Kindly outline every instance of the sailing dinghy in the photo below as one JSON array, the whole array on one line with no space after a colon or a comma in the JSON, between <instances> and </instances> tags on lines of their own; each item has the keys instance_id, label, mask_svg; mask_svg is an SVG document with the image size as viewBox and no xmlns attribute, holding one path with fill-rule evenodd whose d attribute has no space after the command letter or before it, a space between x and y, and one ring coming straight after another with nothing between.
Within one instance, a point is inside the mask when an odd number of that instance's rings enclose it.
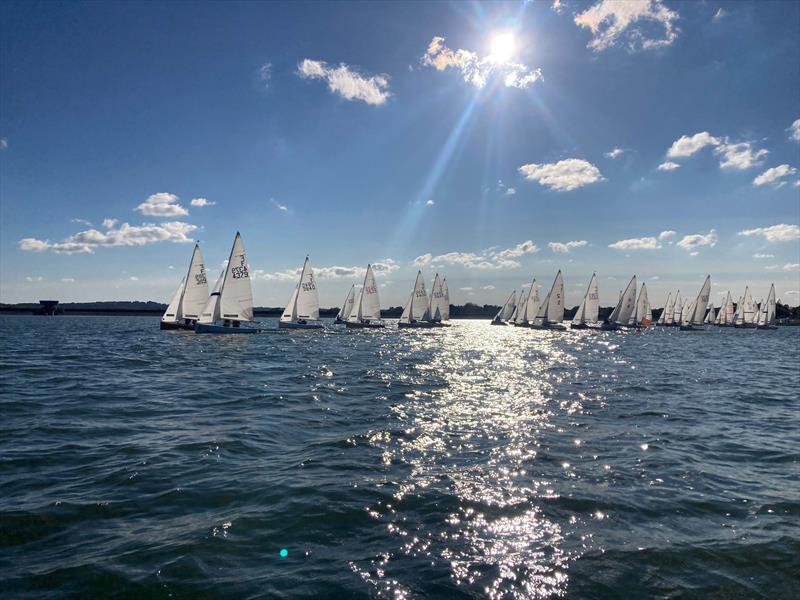
<instances>
[{"instance_id":1,"label":"sailing dinghy","mask_svg":"<svg viewBox=\"0 0 800 600\"><path fill-rule=\"evenodd\" d=\"M597 324L599 312L599 301L598 284L596 274L593 274L585 295L581 302L571 323L571 329L586 329Z\"/></svg>"},{"instance_id":2,"label":"sailing dinghy","mask_svg":"<svg viewBox=\"0 0 800 600\"><path fill-rule=\"evenodd\" d=\"M690 310L687 312L686 319L681 322L680 331L705 331L704 321L706 313L706 308L709 302L711 281L710 275L708 275L695 301L690 306Z\"/></svg>"},{"instance_id":3,"label":"sailing dinghy","mask_svg":"<svg viewBox=\"0 0 800 600\"><path fill-rule=\"evenodd\" d=\"M754 321L755 313L754 303L748 286L745 287L745 292L734 316L734 328L754 328L756 325Z\"/></svg>"},{"instance_id":4,"label":"sailing dinghy","mask_svg":"<svg viewBox=\"0 0 800 600\"><path fill-rule=\"evenodd\" d=\"M716 310L712 302L708 307L708 311L704 323L706 324L716 324Z\"/></svg>"},{"instance_id":5,"label":"sailing dinghy","mask_svg":"<svg viewBox=\"0 0 800 600\"><path fill-rule=\"evenodd\" d=\"M364 282L357 301L353 305L351 312L346 322L346 328L351 329L374 328L384 328L385 326L381 319L380 305L377 284L370 264L368 264L365 275Z\"/></svg>"},{"instance_id":6,"label":"sailing dinghy","mask_svg":"<svg viewBox=\"0 0 800 600\"><path fill-rule=\"evenodd\" d=\"M513 320L513 325L524 327L530 326L539 310L540 305L539 290L539 285L534 277L530 286L526 294L523 289L522 298L518 304L515 318Z\"/></svg>"},{"instance_id":7,"label":"sailing dinghy","mask_svg":"<svg viewBox=\"0 0 800 600\"><path fill-rule=\"evenodd\" d=\"M420 269L417 274L414 286L402 313L398 323L398 328L430 328L436 326L432 321L430 312L431 304L428 299L423 276Z\"/></svg>"},{"instance_id":8,"label":"sailing dinghy","mask_svg":"<svg viewBox=\"0 0 800 600\"><path fill-rule=\"evenodd\" d=\"M450 302L449 289L445 276L442 281L442 293L443 295L441 311L441 320L443 324L449 325L450 315Z\"/></svg>"},{"instance_id":9,"label":"sailing dinghy","mask_svg":"<svg viewBox=\"0 0 800 600\"><path fill-rule=\"evenodd\" d=\"M490 323L493 325L507 325L507 321L510 319L514 312L516 307L516 290L513 290L510 295L500 310Z\"/></svg>"},{"instance_id":10,"label":"sailing dinghy","mask_svg":"<svg viewBox=\"0 0 800 600\"><path fill-rule=\"evenodd\" d=\"M342 306L334 321L334 324L344 324L352 311L353 306L355 299L355 284L352 284L350 289Z\"/></svg>"},{"instance_id":11,"label":"sailing dinghy","mask_svg":"<svg viewBox=\"0 0 800 600\"><path fill-rule=\"evenodd\" d=\"M307 255L301 273L300 280L291 297L278 323L278 327L284 329L320 329L324 326L319 321L319 298L311 264Z\"/></svg>"},{"instance_id":12,"label":"sailing dinghy","mask_svg":"<svg viewBox=\"0 0 800 600\"><path fill-rule=\"evenodd\" d=\"M652 314L646 287L646 283L643 283L636 304L634 312L630 318L628 324L629 327L633 327L638 329L649 327L652 323Z\"/></svg>"},{"instance_id":13,"label":"sailing dinghy","mask_svg":"<svg viewBox=\"0 0 800 600\"><path fill-rule=\"evenodd\" d=\"M433 285L431 291L430 301L428 310L430 322L433 326L440 327L449 327L450 323L445 323L445 317L449 318L449 293L445 295L444 280L439 278L438 273L435 276Z\"/></svg>"},{"instance_id":14,"label":"sailing dinghy","mask_svg":"<svg viewBox=\"0 0 800 600\"><path fill-rule=\"evenodd\" d=\"M201 312L208 298L208 285L204 263L198 244L196 244L190 262L187 274L182 281L161 321L160 329L193 329L200 317ZM172 304L177 300L177 304Z\"/></svg>"},{"instance_id":15,"label":"sailing dinghy","mask_svg":"<svg viewBox=\"0 0 800 600\"><path fill-rule=\"evenodd\" d=\"M543 317L540 324L543 328L555 330L565 330L567 326L563 325L564 313L564 286L563 277L560 269L556 276L548 296Z\"/></svg>"},{"instance_id":16,"label":"sailing dinghy","mask_svg":"<svg viewBox=\"0 0 800 600\"><path fill-rule=\"evenodd\" d=\"M757 329L767 330L778 329L775 323L776 319L776 296L773 282L770 288L767 300L763 305L758 317L757 324L756 322Z\"/></svg>"},{"instance_id":17,"label":"sailing dinghy","mask_svg":"<svg viewBox=\"0 0 800 600\"><path fill-rule=\"evenodd\" d=\"M656 321L656 326L665 326L667 322L667 316L671 321L671 317L673 308L671 304L671 292L668 294L666 302L659 318L657 322Z\"/></svg>"},{"instance_id":18,"label":"sailing dinghy","mask_svg":"<svg viewBox=\"0 0 800 600\"><path fill-rule=\"evenodd\" d=\"M719 310L715 322L716 325L723 327L728 327L733 325L734 307L730 293L728 290L725 300Z\"/></svg>"},{"instance_id":19,"label":"sailing dinghy","mask_svg":"<svg viewBox=\"0 0 800 600\"><path fill-rule=\"evenodd\" d=\"M248 265L241 235L237 232L217 295L216 306L210 316L211 322L205 322L211 298L207 304L195 329L196 333L235 334L252 334L261 331L253 321L254 315L252 291Z\"/></svg>"},{"instance_id":20,"label":"sailing dinghy","mask_svg":"<svg viewBox=\"0 0 800 600\"><path fill-rule=\"evenodd\" d=\"M617 330L627 325L635 309L636 302L636 291L637 287L636 276L634 275L626 288L620 297L618 302L614 309L606 321L602 324L600 328L605 331Z\"/></svg>"}]
</instances>

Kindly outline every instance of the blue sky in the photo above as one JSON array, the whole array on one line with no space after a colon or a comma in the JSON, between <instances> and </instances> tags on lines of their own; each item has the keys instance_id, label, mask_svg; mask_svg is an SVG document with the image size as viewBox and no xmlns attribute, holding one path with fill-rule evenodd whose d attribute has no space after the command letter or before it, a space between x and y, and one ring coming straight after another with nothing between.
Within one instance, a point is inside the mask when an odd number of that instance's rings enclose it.
<instances>
[{"instance_id":1,"label":"blue sky","mask_svg":"<svg viewBox=\"0 0 800 600\"><path fill-rule=\"evenodd\" d=\"M548 286L559 267L565 274L568 305L578 304L593 270L598 273L602 303L611 304L634 272L646 282L655 306L675 287L694 294L711 272L715 297L730 288L737 298L748 282L758 299L774 280L780 300L800 304L800 2L635 2L562 2L469 3L108 3L102 4L2 3L0 18L0 301L13 302L53 297L66 301L128 299L168 301L189 260L192 240L199 238L208 269L216 275L239 229L249 254L256 305L284 305L307 252L317 270L322 306L338 305L367 262L378 263L383 306L404 303L419 267L430 282L435 271L447 275L453 302L499 302L534 276Z\"/></svg>"}]
</instances>

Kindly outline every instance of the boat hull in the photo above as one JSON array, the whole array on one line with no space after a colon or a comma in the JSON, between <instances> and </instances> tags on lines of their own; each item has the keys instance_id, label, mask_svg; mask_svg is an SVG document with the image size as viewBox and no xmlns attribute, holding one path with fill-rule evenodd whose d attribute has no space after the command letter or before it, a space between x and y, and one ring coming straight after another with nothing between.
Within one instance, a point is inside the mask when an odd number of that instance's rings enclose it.
<instances>
[{"instance_id":1,"label":"boat hull","mask_svg":"<svg viewBox=\"0 0 800 600\"><path fill-rule=\"evenodd\" d=\"M489 324L494 325L506 326L509 325L505 322L501 321L496 321L494 320Z\"/></svg>"},{"instance_id":2,"label":"boat hull","mask_svg":"<svg viewBox=\"0 0 800 600\"><path fill-rule=\"evenodd\" d=\"M385 324L381 323L373 323L351 322L347 321L345 324L347 329L374 329L385 328Z\"/></svg>"},{"instance_id":3,"label":"boat hull","mask_svg":"<svg viewBox=\"0 0 800 600\"><path fill-rule=\"evenodd\" d=\"M398 322L398 328L433 328L446 327L450 324L445 324L438 322L426 322L411 322L410 323Z\"/></svg>"},{"instance_id":4,"label":"boat hull","mask_svg":"<svg viewBox=\"0 0 800 600\"><path fill-rule=\"evenodd\" d=\"M734 328L739 329L755 329L757 326L754 324L747 323L749 324L738 324L733 326Z\"/></svg>"},{"instance_id":5,"label":"boat hull","mask_svg":"<svg viewBox=\"0 0 800 600\"><path fill-rule=\"evenodd\" d=\"M589 329L589 325L586 323L571 323L570 327L572 328L570 329L577 329L582 330Z\"/></svg>"},{"instance_id":6,"label":"boat hull","mask_svg":"<svg viewBox=\"0 0 800 600\"><path fill-rule=\"evenodd\" d=\"M262 330L251 327L235 327L204 323L198 323L195 328L195 333L224 334L253 334L258 333Z\"/></svg>"},{"instance_id":7,"label":"boat hull","mask_svg":"<svg viewBox=\"0 0 800 600\"><path fill-rule=\"evenodd\" d=\"M764 325L755 327L759 330L777 330L778 328L777 326L773 325Z\"/></svg>"},{"instance_id":8,"label":"boat hull","mask_svg":"<svg viewBox=\"0 0 800 600\"><path fill-rule=\"evenodd\" d=\"M605 331L616 331L621 329L621 326L617 323L602 323L600 326L600 330Z\"/></svg>"},{"instance_id":9,"label":"boat hull","mask_svg":"<svg viewBox=\"0 0 800 600\"><path fill-rule=\"evenodd\" d=\"M160 330L177 330L186 329L182 323L160 321Z\"/></svg>"},{"instance_id":10,"label":"boat hull","mask_svg":"<svg viewBox=\"0 0 800 600\"><path fill-rule=\"evenodd\" d=\"M695 331L702 332L706 331L706 330L705 326L701 325L681 325L680 327L680 331Z\"/></svg>"},{"instance_id":11,"label":"boat hull","mask_svg":"<svg viewBox=\"0 0 800 600\"><path fill-rule=\"evenodd\" d=\"M346 321L337 317L333 322L334 325L346 324Z\"/></svg>"},{"instance_id":12,"label":"boat hull","mask_svg":"<svg viewBox=\"0 0 800 600\"><path fill-rule=\"evenodd\" d=\"M278 321L278 329L322 329L324 326L320 323L304 323L284 322Z\"/></svg>"}]
</instances>

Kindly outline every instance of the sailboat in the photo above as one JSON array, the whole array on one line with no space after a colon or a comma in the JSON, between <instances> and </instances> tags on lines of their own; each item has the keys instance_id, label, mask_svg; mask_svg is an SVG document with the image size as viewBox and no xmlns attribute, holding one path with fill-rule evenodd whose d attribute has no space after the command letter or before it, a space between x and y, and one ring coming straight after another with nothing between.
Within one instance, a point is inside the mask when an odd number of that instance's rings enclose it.
<instances>
[{"instance_id":1,"label":"sailboat","mask_svg":"<svg viewBox=\"0 0 800 600\"><path fill-rule=\"evenodd\" d=\"M710 275L708 275L696 299L691 305L691 311L687 314L686 319L682 321L680 331L705 331L704 322L707 307L709 302L711 282Z\"/></svg>"},{"instance_id":2,"label":"sailboat","mask_svg":"<svg viewBox=\"0 0 800 600\"><path fill-rule=\"evenodd\" d=\"M444 280L440 279L438 273L435 276L431 292L428 311L430 323L434 326L441 327L448 327L451 325L445 322L449 317L449 292L446 296L444 288Z\"/></svg>"},{"instance_id":3,"label":"sailboat","mask_svg":"<svg viewBox=\"0 0 800 600\"><path fill-rule=\"evenodd\" d=\"M708 311L704 323L707 324L716 324L716 318L717 312L714 307L713 303L708 307Z\"/></svg>"},{"instance_id":4,"label":"sailboat","mask_svg":"<svg viewBox=\"0 0 800 600\"><path fill-rule=\"evenodd\" d=\"M734 327L739 328L754 328L755 324L753 320L755 311L752 297L749 290L749 286L746 285L745 292L734 316Z\"/></svg>"},{"instance_id":5,"label":"sailboat","mask_svg":"<svg viewBox=\"0 0 800 600\"><path fill-rule=\"evenodd\" d=\"M629 327L642 328L640 327L648 328L652 323L652 314L646 287L646 283L643 283L633 313L629 319L628 324Z\"/></svg>"},{"instance_id":6,"label":"sailboat","mask_svg":"<svg viewBox=\"0 0 800 600\"><path fill-rule=\"evenodd\" d=\"M637 287L636 276L634 275L623 293L614 309L608 318L601 326L601 330L616 330L627 325L634 311L636 303L636 293Z\"/></svg>"},{"instance_id":7,"label":"sailboat","mask_svg":"<svg viewBox=\"0 0 800 600\"><path fill-rule=\"evenodd\" d=\"M507 325L507 322L513 314L516 307L516 290L513 290L510 295L500 310L490 323L493 325Z\"/></svg>"},{"instance_id":8,"label":"sailboat","mask_svg":"<svg viewBox=\"0 0 800 600\"><path fill-rule=\"evenodd\" d=\"M378 290L371 264L368 264L365 275L364 281L358 299L353 305L352 310L345 325L349 329L372 328L381 328L385 327L384 323L380 321L381 315Z\"/></svg>"},{"instance_id":9,"label":"sailboat","mask_svg":"<svg viewBox=\"0 0 800 600\"><path fill-rule=\"evenodd\" d=\"M320 329L324 326L319 321L319 298L311 264L307 255L302 269L300 279L278 323L278 328L289 329Z\"/></svg>"},{"instance_id":10,"label":"sailboat","mask_svg":"<svg viewBox=\"0 0 800 600\"><path fill-rule=\"evenodd\" d=\"M198 333L241 334L250 334L260 332L259 328L253 326L254 311L253 306L252 289L246 256L241 235L237 232L218 292L218 305L211 316L213 321L205 322L206 305L194 331Z\"/></svg>"},{"instance_id":11,"label":"sailboat","mask_svg":"<svg viewBox=\"0 0 800 600\"><path fill-rule=\"evenodd\" d=\"M170 304L162 317L160 325L160 329L193 329L208 298L208 285L204 263L198 244L196 244L190 262L187 274L183 279Z\"/></svg>"},{"instance_id":12,"label":"sailboat","mask_svg":"<svg viewBox=\"0 0 800 600\"><path fill-rule=\"evenodd\" d=\"M680 294L680 290L678 290L673 308L671 319L668 325L676 327L680 325L685 303Z\"/></svg>"},{"instance_id":13,"label":"sailboat","mask_svg":"<svg viewBox=\"0 0 800 600\"><path fill-rule=\"evenodd\" d=\"M775 323L776 319L776 296L774 286L774 284L771 284L767 299L761 310L756 324L758 329L778 329Z\"/></svg>"},{"instance_id":14,"label":"sailboat","mask_svg":"<svg viewBox=\"0 0 800 600\"><path fill-rule=\"evenodd\" d=\"M423 276L420 269L417 274L414 286L402 313L398 323L398 328L430 328L436 326L432 321L430 311L431 305L428 299Z\"/></svg>"},{"instance_id":15,"label":"sailboat","mask_svg":"<svg viewBox=\"0 0 800 600\"><path fill-rule=\"evenodd\" d=\"M353 306L355 299L355 284L352 284L350 289L342 306L334 321L334 324L344 324L352 311Z\"/></svg>"},{"instance_id":16,"label":"sailboat","mask_svg":"<svg viewBox=\"0 0 800 600\"><path fill-rule=\"evenodd\" d=\"M441 311L441 321L445 323L449 322L450 318L450 303L449 288L445 277L442 281L442 293L443 295Z\"/></svg>"},{"instance_id":17,"label":"sailboat","mask_svg":"<svg viewBox=\"0 0 800 600\"><path fill-rule=\"evenodd\" d=\"M599 308L599 299L598 286L596 274L593 274L585 295L581 302L571 323L571 329L586 329L598 322Z\"/></svg>"},{"instance_id":18,"label":"sailboat","mask_svg":"<svg viewBox=\"0 0 800 600\"><path fill-rule=\"evenodd\" d=\"M668 319L670 323L672 319L673 304L672 306L671 301L671 292L668 294L666 302L659 318L655 325L659 326L663 326L667 325Z\"/></svg>"},{"instance_id":19,"label":"sailboat","mask_svg":"<svg viewBox=\"0 0 800 600\"><path fill-rule=\"evenodd\" d=\"M732 326L734 314L734 306L731 298L730 291L728 291L725 300L719 310L715 322L718 326L727 327Z\"/></svg>"},{"instance_id":20,"label":"sailboat","mask_svg":"<svg viewBox=\"0 0 800 600\"><path fill-rule=\"evenodd\" d=\"M559 270L556 276L550 291L548 294L546 303L544 304L545 310L539 325L544 328L556 330L565 330L567 326L563 325L564 311L564 286L562 272Z\"/></svg>"},{"instance_id":21,"label":"sailboat","mask_svg":"<svg viewBox=\"0 0 800 600\"><path fill-rule=\"evenodd\" d=\"M529 288L520 295L523 297L518 304L516 315L513 321L513 325L523 327L530 326L539 310L540 303L539 292L539 285L534 277Z\"/></svg>"},{"instance_id":22,"label":"sailboat","mask_svg":"<svg viewBox=\"0 0 800 600\"><path fill-rule=\"evenodd\" d=\"M215 322L220 319L219 303L220 291L225 274L226 269L223 269L218 278L213 289L202 310L198 323L210 324Z\"/></svg>"}]
</instances>

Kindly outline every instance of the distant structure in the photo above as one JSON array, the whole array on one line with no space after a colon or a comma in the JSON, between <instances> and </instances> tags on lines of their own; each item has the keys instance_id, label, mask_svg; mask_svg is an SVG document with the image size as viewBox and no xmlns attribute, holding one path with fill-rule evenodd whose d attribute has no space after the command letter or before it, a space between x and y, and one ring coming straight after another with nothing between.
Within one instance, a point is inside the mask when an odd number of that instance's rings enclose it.
<instances>
[{"instance_id":1,"label":"distant structure","mask_svg":"<svg viewBox=\"0 0 800 600\"><path fill-rule=\"evenodd\" d=\"M57 309L59 302L58 300L40 300L39 302L41 306L37 314L48 316L53 316L57 314Z\"/></svg>"}]
</instances>

